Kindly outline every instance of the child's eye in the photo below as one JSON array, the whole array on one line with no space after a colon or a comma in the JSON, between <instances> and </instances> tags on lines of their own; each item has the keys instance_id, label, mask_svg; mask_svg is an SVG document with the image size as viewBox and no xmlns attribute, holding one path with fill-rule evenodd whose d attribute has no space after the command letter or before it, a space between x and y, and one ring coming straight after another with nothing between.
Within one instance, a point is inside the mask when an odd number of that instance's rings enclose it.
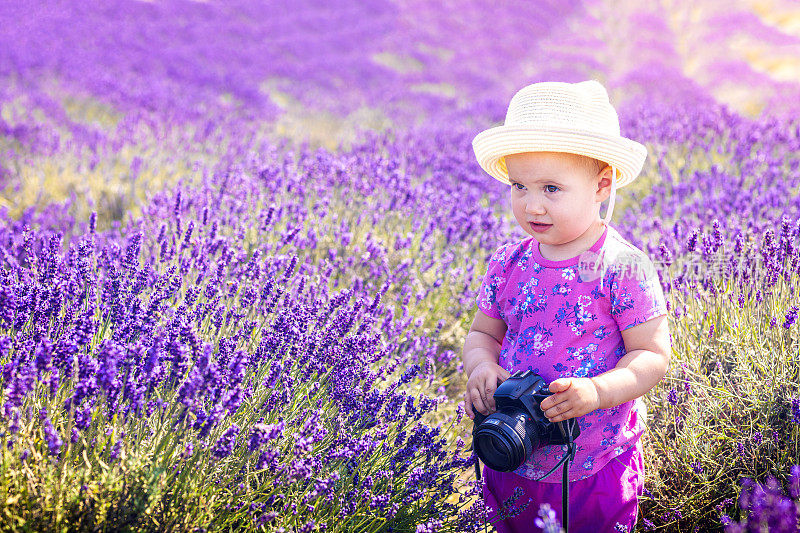
<instances>
[{"instance_id":1,"label":"child's eye","mask_svg":"<svg viewBox=\"0 0 800 533\"><path fill-rule=\"evenodd\" d=\"M516 188L517 185L521 185L520 186L522 185L519 183L514 182L513 184L512 182L512 188ZM517 190L522 190L521 188L517 188Z\"/></svg>"},{"instance_id":2,"label":"child's eye","mask_svg":"<svg viewBox=\"0 0 800 533\"><path fill-rule=\"evenodd\" d=\"M557 186L553 185L546 185L545 188L547 192L549 192L553 193L558 191L559 189ZM550 190L551 187L556 190Z\"/></svg>"}]
</instances>

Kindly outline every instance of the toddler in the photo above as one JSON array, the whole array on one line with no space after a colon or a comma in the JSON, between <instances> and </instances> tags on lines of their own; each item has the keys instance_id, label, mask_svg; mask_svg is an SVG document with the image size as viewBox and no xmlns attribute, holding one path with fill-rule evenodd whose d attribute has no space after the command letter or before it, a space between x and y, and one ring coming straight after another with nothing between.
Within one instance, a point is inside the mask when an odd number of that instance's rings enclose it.
<instances>
[{"instance_id":1,"label":"toddler","mask_svg":"<svg viewBox=\"0 0 800 533\"><path fill-rule=\"evenodd\" d=\"M541 376L554 394L541 403L541 410L552 423L575 418L580 428L574 460L569 464L569 532L597 532L634 531L644 476L641 442L646 414L640 397L654 387L667 371L671 350L665 298L653 262L609 225L616 189L633 181L641 171L647 152L645 146L621 136L617 115L602 84L594 80L577 83L545 82L525 86L511 100L504 125L478 133L472 144L481 168L510 187L510 202L515 219L530 238L501 245L491 256L477 299L478 309L463 349L463 364L467 379L464 408L470 418L495 412L493 395L498 385L516 370L529 370ZM536 449L514 472L500 472L484 467L484 500L492 511L490 517L500 533L533 531L540 504L549 503L563 525L561 469L543 478L565 454L568 446L550 445ZM608 198L606 217L600 220L600 205Z\"/></svg>"}]
</instances>

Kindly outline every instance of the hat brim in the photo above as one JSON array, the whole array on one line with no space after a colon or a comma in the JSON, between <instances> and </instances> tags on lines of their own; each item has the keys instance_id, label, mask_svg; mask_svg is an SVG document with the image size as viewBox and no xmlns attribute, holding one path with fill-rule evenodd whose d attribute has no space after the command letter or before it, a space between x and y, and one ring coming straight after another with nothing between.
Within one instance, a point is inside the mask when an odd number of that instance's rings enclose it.
<instances>
[{"instance_id":1,"label":"hat brim","mask_svg":"<svg viewBox=\"0 0 800 533\"><path fill-rule=\"evenodd\" d=\"M647 155L647 148L639 143L621 136L613 137L585 131L551 129L543 130L520 126L498 126L480 132L472 141L473 150L480 165L489 175L506 184L510 184L504 156L515 153L530 152L564 152L587 156L600 160L617 168L617 189L632 182L640 173Z\"/></svg>"}]
</instances>

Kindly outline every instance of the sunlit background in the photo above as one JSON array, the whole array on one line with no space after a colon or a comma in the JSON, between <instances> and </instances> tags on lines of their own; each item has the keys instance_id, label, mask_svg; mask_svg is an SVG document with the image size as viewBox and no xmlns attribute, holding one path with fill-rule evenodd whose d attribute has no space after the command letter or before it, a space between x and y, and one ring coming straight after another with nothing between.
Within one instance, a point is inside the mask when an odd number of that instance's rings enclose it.
<instances>
[{"instance_id":1,"label":"sunlit background","mask_svg":"<svg viewBox=\"0 0 800 533\"><path fill-rule=\"evenodd\" d=\"M800 457L797 299L800 217L800 4L793 1L468 0L426 1L111 1L0 2L0 345L3 458L0 487L9 497L0 510L19 530L80 523L84 528L160 527L190 531L190 524L310 531L472 531L485 527L469 454L470 428L457 409L465 383L460 357L487 259L502 243L525 237L507 206L507 189L484 173L476 163L470 141L482 129L501 124L513 93L531 82L598 80L607 87L625 135L648 146L648 158L639 180L620 190L612 224L656 261L669 304L674 364L665 380L645 397L652 418L645 439L648 474L639 523L643 531L711 531L769 522L771 530L792 531ZM766 483L775 483L748 499L748 478Z\"/></svg>"}]
</instances>

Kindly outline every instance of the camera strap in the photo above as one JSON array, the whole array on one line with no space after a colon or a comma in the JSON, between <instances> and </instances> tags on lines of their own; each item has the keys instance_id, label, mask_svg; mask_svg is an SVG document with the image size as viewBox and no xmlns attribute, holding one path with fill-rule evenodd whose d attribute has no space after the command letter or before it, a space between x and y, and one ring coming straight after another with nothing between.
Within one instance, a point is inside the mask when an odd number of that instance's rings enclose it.
<instances>
[{"instance_id":1,"label":"camera strap","mask_svg":"<svg viewBox=\"0 0 800 533\"><path fill-rule=\"evenodd\" d=\"M575 446L570 437L567 453L560 459L552 469L538 479L537 482L545 478L554 472L559 466L563 465L562 476L562 525L565 533L568 533L569 491L568 469L570 464L574 458L575 452Z\"/></svg>"}]
</instances>

